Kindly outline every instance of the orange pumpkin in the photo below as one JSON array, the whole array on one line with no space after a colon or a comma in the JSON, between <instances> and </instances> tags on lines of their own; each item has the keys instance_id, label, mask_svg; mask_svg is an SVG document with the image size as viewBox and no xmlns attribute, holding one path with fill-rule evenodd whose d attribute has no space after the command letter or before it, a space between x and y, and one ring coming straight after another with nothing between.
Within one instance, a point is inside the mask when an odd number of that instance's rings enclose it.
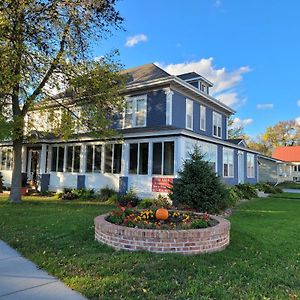
<instances>
[{"instance_id":1,"label":"orange pumpkin","mask_svg":"<svg viewBox=\"0 0 300 300\"><path fill-rule=\"evenodd\" d=\"M159 220L164 220L168 219L169 214L167 209L161 208L157 210L156 213L156 218Z\"/></svg>"}]
</instances>

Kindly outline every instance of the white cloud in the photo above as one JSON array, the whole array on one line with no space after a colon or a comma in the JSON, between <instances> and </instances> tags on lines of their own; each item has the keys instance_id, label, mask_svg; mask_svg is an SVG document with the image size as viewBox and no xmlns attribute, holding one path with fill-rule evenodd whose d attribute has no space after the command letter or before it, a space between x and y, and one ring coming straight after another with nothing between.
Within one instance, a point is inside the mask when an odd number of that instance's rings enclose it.
<instances>
[{"instance_id":1,"label":"white cloud","mask_svg":"<svg viewBox=\"0 0 300 300\"><path fill-rule=\"evenodd\" d=\"M237 117L233 119L233 123L231 127L234 128L238 128L243 127L243 128L248 125L252 123L253 123L253 119L251 118L243 119L243 120Z\"/></svg>"},{"instance_id":2,"label":"white cloud","mask_svg":"<svg viewBox=\"0 0 300 300\"><path fill-rule=\"evenodd\" d=\"M223 102L228 105L234 106L238 106L246 101L245 97L240 96L237 90L238 85L240 84L243 79L243 75L251 71L250 66L243 66L237 69L230 71L228 71L225 67L221 68L216 68L213 64L213 58L212 57L205 59L205 58L198 61L189 62L174 64L165 65L160 63L155 63L164 69L169 73L174 75L178 75L183 73L192 72L196 72L203 76L212 82L214 86L211 90L211 92L215 97Z\"/></svg>"},{"instance_id":3,"label":"white cloud","mask_svg":"<svg viewBox=\"0 0 300 300\"><path fill-rule=\"evenodd\" d=\"M222 4L223 3L219 0L215 0L214 3L215 8L216 7L220 7Z\"/></svg>"},{"instance_id":4,"label":"white cloud","mask_svg":"<svg viewBox=\"0 0 300 300\"><path fill-rule=\"evenodd\" d=\"M270 103L266 103L264 104L257 104L257 109L263 110L266 109L272 109L274 108L274 104Z\"/></svg>"},{"instance_id":5,"label":"white cloud","mask_svg":"<svg viewBox=\"0 0 300 300\"><path fill-rule=\"evenodd\" d=\"M148 41L148 37L144 34L137 34L139 35L132 36L127 38L125 46L126 45L128 47L132 47L141 42L144 42Z\"/></svg>"},{"instance_id":6,"label":"white cloud","mask_svg":"<svg viewBox=\"0 0 300 300\"><path fill-rule=\"evenodd\" d=\"M295 119L298 125L300 126L300 117L298 117Z\"/></svg>"},{"instance_id":7,"label":"white cloud","mask_svg":"<svg viewBox=\"0 0 300 300\"><path fill-rule=\"evenodd\" d=\"M300 106L300 98L297 102L297 105Z\"/></svg>"}]
</instances>

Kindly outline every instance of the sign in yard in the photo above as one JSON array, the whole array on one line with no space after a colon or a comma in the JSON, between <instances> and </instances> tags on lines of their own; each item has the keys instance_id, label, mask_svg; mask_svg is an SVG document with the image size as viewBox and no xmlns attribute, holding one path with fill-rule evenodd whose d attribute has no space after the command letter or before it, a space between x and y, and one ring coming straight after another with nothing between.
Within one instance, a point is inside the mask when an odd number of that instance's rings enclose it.
<instances>
[{"instance_id":1,"label":"sign in yard","mask_svg":"<svg viewBox=\"0 0 300 300\"><path fill-rule=\"evenodd\" d=\"M154 177L153 177L152 180L152 191L154 192L158 192L167 193L169 192L169 188L173 187L172 186L171 184L173 183L173 178Z\"/></svg>"}]
</instances>

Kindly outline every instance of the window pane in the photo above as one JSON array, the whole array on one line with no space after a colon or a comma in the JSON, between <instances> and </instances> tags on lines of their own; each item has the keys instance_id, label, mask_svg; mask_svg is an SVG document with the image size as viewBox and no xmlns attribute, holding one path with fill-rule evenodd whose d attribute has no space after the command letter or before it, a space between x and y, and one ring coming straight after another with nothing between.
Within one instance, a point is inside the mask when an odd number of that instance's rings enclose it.
<instances>
[{"instance_id":1,"label":"window pane","mask_svg":"<svg viewBox=\"0 0 300 300\"><path fill-rule=\"evenodd\" d=\"M72 171L72 167L73 153L73 146L68 146L67 149L67 163L66 170L67 172L71 172Z\"/></svg>"},{"instance_id":2,"label":"window pane","mask_svg":"<svg viewBox=\"0 0 300 300\"><path fill-rule=\"evenodd\" d=\"M73 172L79 172L80 168L80 160L81 146L75 146L74 149L74 159Z\"/></svg>"},{"instance_id":3,"label":"window pane","mask_svg":"<svg viewBox=\"0 0 300 300\"><path fill-rule=\"evenodd\" d=\"M145 99L138 99L136 102L136 126L143 126L145 125L146 115L146 104Z\"/></svg>"},{"instance_id":4,"label":"window pane","mask_svg":"<svg viewBox=\"0 0 300 300\"><path fill-rule=\"evenodd\" d=\"M86 149L86 172L91 172L93 171L92 167L93 161L93 146L87 146Z\"/></svg>"},{"instance_id":5,"label":"window pane","mask_svg":"<svg viewBox=\"0 0 300 300\"><path fill-rule=\"evenodd\" d=\"M13 154L12 149L7 149L7 162L6 167L7 165L7 170L11 170L12 169L13 161Z\"/></svg>"},{"instance_id":6,"label":"window pane","mask_svg":"<svg viewBox=\"0 0 300 300\"><path fill-rule=\"evenodd\" d=\"M139 163L139 174L148 174L148 162L149 144L147 143L141 143L140 146Z\"/></svg>"},{"instance_id":7,"label":"window pane","mask_svg":"<svg viewBox=\"0 0 300 300\"><path fill-rule=\"evenodd\" d=\"M162 143L153 143L153 164L152 173L155 174L162 174Z\"/></svg>"},{"instance_id":8,"label":"window pane","mask_svg":"<svg viewBox=\"0 0 300 300\"><path fill-rule=\"evenodd\" d=\"M164 175L173 175L174 171L174 142L165 142L164 145Z\"/></svg>"},{"instance_id":9,"label":"window pane","mask_svg":"<svg viewBox=\"0 0 300 300\"><path fill-rule=\"evenodd\" d=\"M117 174L121 173L121 168L122 152L122 144L115 144L114 147L114 158L113 173Z\"/></svg>"},{"instance_id":10,"label":"window pane","mask_svg":"<svg viewBox=\"0 0 300 300\"><path fill-rule=\"evenodd\" d=\"M61 172L63 172L64 158L64 151L65 151L64 147L58 147L58 170L56 171Z\"/></svg>"},{"instance_id":11,"label":"window pane","mask_svg":"<svg viewBox=\"0 0 300 300\"><path fill-rule=\"evenodd\" d=\"M99 173L101 170L101 162L102 146L100 145L96 145L94 149L95 152L94 157L94 172L95 172Z\"/></svg>"},{"instance_id":12,"label":"window pane","mask_svg":"<svg viewBox=\"0 0 300 300\"><path fill-rule=\"evenodd\" d=\"M130 148L129 163L129 173L132 174L137 174L137 162L138 148L138 144L130 144Z\"/></svg>"},{"instance_id":13,"label":"window pane","mask_svg":"<svg viewBox=\"0 0 300 300\"><path fill-rule=\"evenodd\" d=\"M112 171L112 144L107 144L109 145L105 145L105 172L107 173L111 173Z\"/></svg>"},{"instance_id":14,"label":"window pane","mask_svg":"<svg viewBox=\"0 0 300 300\"><path fill-rule=\"evenodd\" d=\"M2 170L6 170L7 153L8 152L4 149L2 149L2 157L1 168Z\"/></svg>"},{"instance_id":15,"label":"window pane","mask_svg":"<svg viewBox=\"0 0 300 300\"><path fill-rule=\"evenodd\" d=\"M51 171L56 172L57 156L57 147L52 147L52 158L51 167Z\"/></svg>"},{"instance_id":16,"label":"window pane","mask_svg":"<svg viewBox=\"0 0 300 300\"><path fill-rule=\"evenodd\" d=\"M127 101L126 105L125 116L125 127L132 127L132 122L133 106L133 101L131 100L132 101Z\"/></svg>"}]
</instances>

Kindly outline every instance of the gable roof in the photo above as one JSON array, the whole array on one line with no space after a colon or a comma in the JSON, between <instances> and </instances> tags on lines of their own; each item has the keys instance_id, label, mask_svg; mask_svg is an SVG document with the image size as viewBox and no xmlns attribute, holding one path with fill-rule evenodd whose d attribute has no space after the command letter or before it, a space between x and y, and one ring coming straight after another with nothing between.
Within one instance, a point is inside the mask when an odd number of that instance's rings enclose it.
<instances>
[{"instance_id":1,"label":"gable roof","mask_svg":"<svg viewBox=\"0 0 300 300\"><path fill-rule=\"evenodd\" d=\"M148 64L146 64L141 66L135 67L122 71L121 73L126 75L127 77L128 75L127 84L131 84L147 82L148 81L153 80L170 77L171 75L159 67L152 63Z\"/></svg>"},{"instance_id":2,"label":"gable roof","mask_svg":"<svg viewBox=\"0 0 300 300\"><path fill-rule=\"evenodd\" d=\"M235 138L237 139L227 139L227 141L233 144L235 144L241 146L241 145L246 148L247 148L247 145L244 139L240 138Z\"/></svg>"},{"instance_id":3,"label":"gable roof","mask_svg":"<svg viewBox=\"0 0 300 300\"><path fill-rule=\"evenodd\" d=\"M278 159L289 162L300 162L300 146L284 146L280 147L276 147L273 153L272 157Z\"/></svg>"}]
</instances>

